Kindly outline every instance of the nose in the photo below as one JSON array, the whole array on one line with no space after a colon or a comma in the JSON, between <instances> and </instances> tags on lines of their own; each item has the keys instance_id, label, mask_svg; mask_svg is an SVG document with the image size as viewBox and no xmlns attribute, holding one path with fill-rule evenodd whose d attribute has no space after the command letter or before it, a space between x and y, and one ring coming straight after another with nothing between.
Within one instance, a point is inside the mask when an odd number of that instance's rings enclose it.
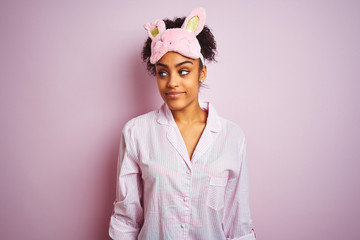
<instances>
[{"instance_id":1,"label":"nose","mask_svg":"<svg viewBox=\"0 0 360 240\"><path fill-rule=\"evenodd\" d=\"M178 80L176 76L176 74L171 74L169 78L167 87L172 88L178 87L179 85Z\"/></svg>"}]
</instances>

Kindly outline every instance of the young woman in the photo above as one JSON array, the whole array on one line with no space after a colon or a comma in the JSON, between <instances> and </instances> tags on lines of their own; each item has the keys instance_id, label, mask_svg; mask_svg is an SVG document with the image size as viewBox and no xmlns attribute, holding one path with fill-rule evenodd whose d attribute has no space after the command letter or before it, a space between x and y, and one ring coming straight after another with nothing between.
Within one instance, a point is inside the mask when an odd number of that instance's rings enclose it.
<instances>
[{"instance_id":1,"label":"young woman","mask_svg":"<svg viewBox=\"0 0 360 240\"><path fill-rule=\"evenodd\" d=\"M192 11L188 17L171 20L157 20L144 26L149 36L143 50L143 60L147 62L147 69L156 76L159 92L164 102L160 109L142 115L129 120L123 128L120 146L118 164L116 198L110 222L109 234L112 239L145 239L149 240L172 239L220 240L224 239L255 240L255 234L250 213L249 200L249 179L246 158L246 145L244 133L238 125L219 116L210 102L204 102L199 99L199 89L206 78L207 70L204 60L213 61L216 49L216 44L210 29L205 26L205 10L200 8Z\"/></svg>"}]
</instances>

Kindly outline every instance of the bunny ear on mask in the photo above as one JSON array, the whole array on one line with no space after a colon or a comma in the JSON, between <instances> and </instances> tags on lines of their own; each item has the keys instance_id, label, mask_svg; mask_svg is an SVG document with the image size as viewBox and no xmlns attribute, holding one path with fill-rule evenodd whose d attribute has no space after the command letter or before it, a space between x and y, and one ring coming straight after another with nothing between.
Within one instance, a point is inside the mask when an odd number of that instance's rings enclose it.
<instances>
[{"instance_id":1,"label":"bunny ear on mask","mask_svg":"<svg viewBox=\"0 0 360 240\"><path fill-rule=\"evenodd\" d=\"M196 37L203 29L205 24L206 18L206 14L204 9L202 8L196 8L198 9L194 9L186 18L181 28L193 33Z\"/></svg>"},{"instance_id":2,"label":"bunny ear on mask","mask_svg":"<svg viewBox=\"0 0 360 240\"><path fill-rule=\"evenodd\" d=\"M148 32L148 36L152 39L153 39L160 33L166 30L166 28L165 24L163 20L155 20L154 22L150 23L146 23L144 26L145 30Z\"/></svg>"}]
</instances>

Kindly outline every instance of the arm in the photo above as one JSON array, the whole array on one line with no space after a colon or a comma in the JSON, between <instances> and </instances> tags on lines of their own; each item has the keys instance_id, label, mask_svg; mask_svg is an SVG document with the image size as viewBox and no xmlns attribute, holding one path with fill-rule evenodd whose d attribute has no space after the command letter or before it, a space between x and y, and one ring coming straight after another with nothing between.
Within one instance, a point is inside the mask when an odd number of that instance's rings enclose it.
<instances>
[{"instance_id":1,"label":"arm","mask_svg":"<svg viewBox=\"0 0 360 240\"><path fill-rule=\"evenodd\" d=\"M241 160L240 170L238 174L235 178L229 180L226 188L223 227L224 232L227 239L242 240L255 240L256 238L254 228L251 217L250 213L249 192L249 178L246 157L246 143L244 139L241 147L240 162Z\"/></svg>"},{"instance_id":2,"label":"arm","mask_svg":"<svg viewBox=\"0 0 360 240\"><path fill-rule=\"evenodd\" d=\"M114 202L114 209L110 220L109 233L110 237L115 240L126 239L137 239L139 231L143 222L143 209L141 204L142 194L141 172L136 158L131 149L130 140L128 128L125 126L121 137L118 159L116 193L116 199Z\"/></svg>"}]
</instances>

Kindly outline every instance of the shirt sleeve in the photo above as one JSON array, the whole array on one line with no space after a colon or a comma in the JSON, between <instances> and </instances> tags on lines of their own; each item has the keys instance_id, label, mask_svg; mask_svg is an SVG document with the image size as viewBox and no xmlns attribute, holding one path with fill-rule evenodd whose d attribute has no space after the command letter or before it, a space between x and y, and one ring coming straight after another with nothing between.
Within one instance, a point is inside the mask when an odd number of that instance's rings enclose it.
<instances>
[{"instance_id":1,"label":"shirt sleeve","mask_svg":"<svg viewBox=\"0 0 360 240\"><path fill-rule=\"evenodd\" d=\"M143 221L142 195L143 191L141 177L141 172L135 155L131 149L131 140L129 128L125 125L122 134L119 150L117 169L116 195L116 199L113 204L114 204L113 212L110 219L109 234L111 238L115 240L126 239L137 239Z\"/></svg>"},{"instance_id":2,"label":"shirt sleeve","mask_svg":"<svg viewBox=\"0 0 360 240\"><path fill-rule=\"evenodd\" d=\"M249 177L246 158L246 143L244 138L241 148L240 153L240 160L241 164L239 174L234 178L229 180L226 188L224 209L223 228L226 238L226 239L243 240L255 240L256 238L254 227L252 221L250 212L249 193Z\"/></svg>"}]
</instances>

